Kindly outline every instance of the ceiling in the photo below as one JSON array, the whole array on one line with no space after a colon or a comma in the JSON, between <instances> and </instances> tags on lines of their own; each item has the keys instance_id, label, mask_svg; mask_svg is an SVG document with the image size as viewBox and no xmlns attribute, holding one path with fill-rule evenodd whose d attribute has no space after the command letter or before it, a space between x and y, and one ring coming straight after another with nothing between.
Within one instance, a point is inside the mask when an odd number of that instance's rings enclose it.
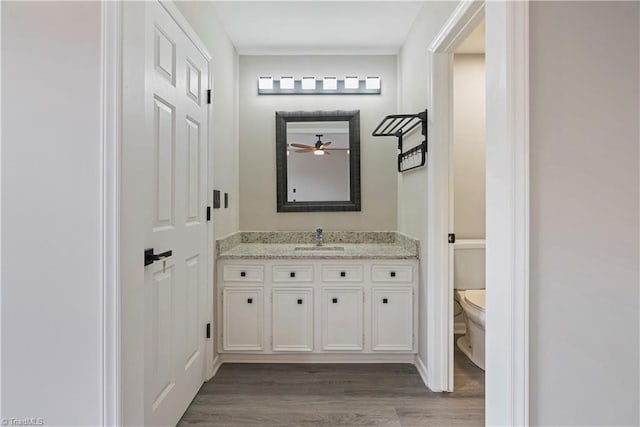
<instances>
[{"instance_id":1,"label":"ceiling","mask_svg":"<svg viewBox=\"0 0 640 427\"><path fill-rule=\"evenodd\" d=\"M424 1L237 1L227 1L213 0L214 6L225 29L240 55L266 54L396 54L403 44Z\"/></svg>"}]
</instances>

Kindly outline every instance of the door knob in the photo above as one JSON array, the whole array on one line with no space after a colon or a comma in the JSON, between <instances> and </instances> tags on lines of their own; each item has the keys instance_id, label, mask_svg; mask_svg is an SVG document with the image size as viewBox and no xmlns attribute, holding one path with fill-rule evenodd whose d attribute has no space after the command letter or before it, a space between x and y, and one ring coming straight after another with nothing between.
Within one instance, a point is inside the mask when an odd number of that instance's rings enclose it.
<instances>
[{"instance_id":1,"label":"door knob","mask_svg":"<svg viewBox=\"0 0 640 427\"><path fill-rule=\"evenodd\" d=\"M154 254L154 250L155 249L151 248L150 249L146 249L144 252L144 266L148 266L156 261L172 256L172 250L169 250L162 253L156 254Z\"/></svg>"}]
</instances>

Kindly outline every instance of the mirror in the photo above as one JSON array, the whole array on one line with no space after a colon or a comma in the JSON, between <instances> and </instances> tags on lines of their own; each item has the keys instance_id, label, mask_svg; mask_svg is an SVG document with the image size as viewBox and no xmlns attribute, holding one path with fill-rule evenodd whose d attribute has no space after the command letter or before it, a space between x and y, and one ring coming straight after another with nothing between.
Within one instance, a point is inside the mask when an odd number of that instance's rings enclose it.
<instances>
[{"instance_id":1,"label":"mirror","mask_svg":"<svg viewBox=\"0 0 640 427\"><path fill-rule=\"evenodd\" d=\"M351 111L276 111L276 179L278 212L319 212L342 211L360 211L360 110Z\"/></svg>"},{"instance_id":2,"label":"mirror","mask_svg":"<svg viewBox=\"0 0 640 427\"><path fill-rule=\"evenodd\" d=\"M352 111L276 112L277 212L361 211L360 188L360 137L359 110Z\"/></svg>"}]
</instances>

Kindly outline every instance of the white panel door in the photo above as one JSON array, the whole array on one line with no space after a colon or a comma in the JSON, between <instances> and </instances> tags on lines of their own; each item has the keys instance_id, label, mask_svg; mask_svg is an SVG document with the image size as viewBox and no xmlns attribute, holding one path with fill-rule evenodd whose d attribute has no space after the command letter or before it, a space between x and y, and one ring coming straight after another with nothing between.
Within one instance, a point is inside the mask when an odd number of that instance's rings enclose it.
<instances>
[{"instance_id":1,"label":"white panel door","mask_svg":"<svg viewBox=\"0 0 640 427\"><path fill-rule=\"evenodd\" d=\"M273 321L272 325L273 343L273 351L282 351L309 352L313 351L313 318L314 314L313 305L313 288L272 288L273 296L272 311Z\"/></svg>"},{"instance_id":2,"label":"white panel door","mask_svg":"<svg viewBox=\"0 0 640 427\"><path fill-rule=\"evenodd\" d=\"M372 350L377 351L408 351L413 350L413 287L404 287L391 286L387 287L373 287L371 300L372 308Z\"/></svg>"},{"instance_id":3,"label":"white panel door","mask_svg":"<svg viewBox=\"0 0 640 427\"><path fill-rule=\"evenodd\" d=\"M263 348L263 330L264 326L263 317L263 287L250 288L242 287L226 287L223 289L222 302L222 310L223 318L222 322L223 330L222 335L223 351L261 351Z\"/></svg>"},{"instance_id":4,"label":"white panel door","mask_svg":"<svg viewBox=\"0 0 640 427\"><path fill-rule=\"evenodd\" d=\"M145 389L145 425L175 425L203 383L205 368L206 283L208 271L206 215L207 169L207 108L204 95L208 85L208 62L159 3L146 3L145 102L145 163L137 165L146 190L139 196L147 210L145 218L145 249L153 249L156 255L172 250L171 255L145 266Z\"/></svg>"},{"instance_id":5,"label":"white panel door","mask_svg":"<svg viewBox=\"0 0 640 427\"><path fill-rule=\"evenodd\" d=\"M322 322L321 327L323 335L323 350L330 351L363 351L363 287L325 287L322 291Z\"/></svg>"}]
</instances>

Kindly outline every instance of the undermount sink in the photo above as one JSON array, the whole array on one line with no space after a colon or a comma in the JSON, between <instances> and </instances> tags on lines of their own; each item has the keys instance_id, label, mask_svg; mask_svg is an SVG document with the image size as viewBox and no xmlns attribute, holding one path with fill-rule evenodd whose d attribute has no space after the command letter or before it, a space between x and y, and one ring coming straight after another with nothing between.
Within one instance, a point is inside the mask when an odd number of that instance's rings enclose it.
<instances>
[{"instance_id":1,"label":"undermount sink","mask_svg":"<svg viewBox=\"0 0 640 427\"><path fill-rule=\"evenodd\" d=\"M296 247L295 246L294 251L310 251L314 252L323 251L332 251L330 252L338 251L344 251L345 248L342 246L299 246L301 247Z\"/></svg>"}]
</instances>

